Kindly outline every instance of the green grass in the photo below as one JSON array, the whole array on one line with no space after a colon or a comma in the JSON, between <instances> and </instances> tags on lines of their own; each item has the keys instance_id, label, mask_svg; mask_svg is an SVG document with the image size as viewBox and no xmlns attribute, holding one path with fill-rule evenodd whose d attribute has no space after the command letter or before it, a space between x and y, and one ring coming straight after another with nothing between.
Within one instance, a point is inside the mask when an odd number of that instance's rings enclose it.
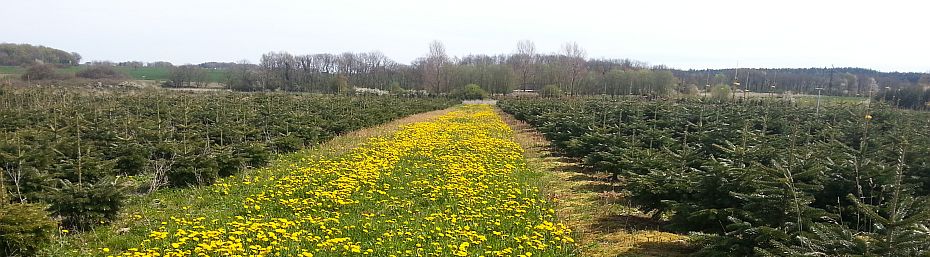
<instances>
[{"instance_id":1,"label":"green grass","mask_svg":"<svg viewBox=\"0 0 930 257\"><path fill-rule=\"evenodd\" d=\"M168 80L170 73L170 68L158 67L142 67L138 68L128 67L117 67L117 69L124 72L134 79L141 80ZM226 70L211 69L205 69L209 82L222 82L225 80Z\"/></svg>"},{"instance_id":2,"label":"green grass","mask_svg":"<svg viewBox=\"0 0 930 257\"><path fill-rule=\"evenodd\" d=\"M866 97L842 96L820 96L820 103L823 105L856 105L865 104L869 99ZM805 96L797 96L794 98L798 103L802 105L806 105L815 106L817 103L817 96L803 95Z\"/></svg>"},{"instance_id":3,"label":"green grass","mask_svg":"<svg viewBox=\"0 0 930 257\"><path fill-rule=\"evenodd\" d=\"M137 68L129 67L116 67L116 69L121 71L125 73L131 77L135 79L144 80L168 80L170 73L170 69L162 67L141 67Z\"/></svg>"},{"instance_id":4,"label":"green grass","mask_svg":"<svg viewBox=\"0 0 930 257\"><path fill-rule=\"evenodd\" d=\"M367 128L338 137L319 146L310 148L294 153L279 156L266 168L247 170L240 175L222 179L212 186L160 190L151 194L137 195L129 198L119 218L111 224L95 228L91 231L60 233L58 240L41 252L39 256L79 256L100 255L102 248L119 249L127 249L138 246L139 242L147 239L150 231L161 226L163 221L170 221L172 217L211 217L215 219L231 220L240 213L227 210L238 209L246 199L260 192L275 182L271 178L283 176L288 174L276 174L275 171L282 170L308 156L319 158L335 158L368 141L369 137L386 136L395 132L407 124L434 118L449 111L448 109L415 115L371 128ZM238 185L229 188L223 185Z\"/></svg>"},{"instance_id":5,"label":"green grass","mask_svg":"<svg viewBox=\"0 0 930 257\"><path fill-rule=\"evenodd\" d=\"M12 74L16 75L21 74L25 70L21 67L17 66L0 66L0 74Z\"/></svg>"},{"instance_id":6,"label":"green grass","mask_svg":"<svg viewBox=\"0 0 930 257\"><path fill-rule=\"evenodd\" d=\"M116 67L116 69L126 73L131 78L135 80L168 80L170 73L170 68L160 67L140 67L136 68L132 67ZM223 70L205 69L209 82L224 82L227 71ZM25 68L18 66L0 66L0 74L9 74L18 76L24 72ZM62 74L66 74L73 75L87 66L73 66L71 67L59 68L57 71Z\"/></svg>"},{"instance_id":7,"label":"green grass","mask_svg":"<svg viewBox=\"0 0 930 257\"><path fill-rule=\"evenodd\" d=\"M315 156L311 150L283 158L267 169L258 170L248 176L234 177L209 187L166 191L135 199L117 224L62 240L43 254L51 256L80 255L105 255L129 252L194 254L199 253L297 256L302 253L311 253L315 256L391 256L433 255L442 256L510 255L533 252L535 256L572 256L572 245L566 243L564 226L552 222L554 213L535 188L538 172L526 169L519 145L510 141L511 131L486 107L465 106L430 121L401 127L397 133L370 141L341 155Z\"/></svg>"}]
</instances>

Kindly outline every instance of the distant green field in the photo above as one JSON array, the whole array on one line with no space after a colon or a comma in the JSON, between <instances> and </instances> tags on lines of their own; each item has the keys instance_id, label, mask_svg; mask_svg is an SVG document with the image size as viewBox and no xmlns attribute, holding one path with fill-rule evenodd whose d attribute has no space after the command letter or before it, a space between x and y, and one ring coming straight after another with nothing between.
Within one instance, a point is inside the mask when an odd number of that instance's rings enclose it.
<instances>
[{"instance_id":1,"label":"distant green field","mask_svg":"<svg viewBox=\"0 0 930 257\"><path fill-rule=\"evenodd\" d=\"M21 74L23 69L21 67L15 66L0 66L0 74Z\"/></svg>"},{"instance_id":2,"label":"distant green field","mask_svg":"<svg viewBox=\"0 0 930 257\"><path fill-rule=\"evenodd\" d=\"M170 72L170 68L156 67L141 67L137 68L129 67L114 67L117 69L124 72L132 78L138 80L167 80ZM226 70L204 69L207 73L209 82L223 82L225 79ZM23 73L25 69L23 67L15 66L0 66L0 74L9 74L18 75ZM74 74L84 68L86 66L77 66L73 67L67 67L58 69L58 72L65 74Z\"/></svg>"},{"instance_id":3,"label":"distant green field","mask_svg":"<svg viewBox=\"0 0 930 257\"><path fill-rule=\"evenodd\" d=\"M119 70L127 74L131 77L136 79L157 80L166 80L169 78L170 70L169 68L157 67L142 67L138 68L126 67L115 67Z\"/></svg>"},{"instance_id":4,"label":"distant green field","mask_svg":"<svg viewBox=\"0 0 930 257\"><path fill-rule=\"evenodd\" d=\"M854 104L852 105L863 104L870 100L866 97L839 96L821 96L821 103L840 104ZM817 101L817 96L804 95L806 96L799 96L795 98L800 104L812 105L816 105Z\"/></svg>"}]
</instances>

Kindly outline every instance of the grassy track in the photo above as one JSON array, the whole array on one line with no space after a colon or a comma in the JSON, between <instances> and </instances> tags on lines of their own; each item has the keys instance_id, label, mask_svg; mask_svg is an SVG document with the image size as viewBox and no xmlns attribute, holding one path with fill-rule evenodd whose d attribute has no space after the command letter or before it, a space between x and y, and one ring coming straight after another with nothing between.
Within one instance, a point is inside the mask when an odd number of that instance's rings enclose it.
<instances>
[{"instance_id":1,"label":"grassy track","mask_svg":"<svg viewBox=\"0 0 930 257\"><path fill-rule=\"evenodd\" d=\"M518 120L503 112L498 112L515 131L515 139L526 151L527 164L530 169L542 172L544 177L540 179L542 191L554 205L558 218L575 232L578 247L583 256L686 256L691 251L687 243L687 237L659 230L659 224L627 204L619 193L620 188L595 174L578 169L571 161L564 161L549 152L549 142L529 125Z\"/></svg>"},{"instance_id":2,"label":"grassy track","mask_svg":"<svg viewBox=\"0 0 930 257\"><path fill-rule=\"evenodd\" d=\"M141 199L116 227L72 237L50 250L46 255L74 255L185 256L196 254L218 255L319 256L367 255L376 256L572 256L572 241L569 230L555 221L554 212L539 195L535 182L539 173L527 169L520 146L512 140L512 131L488 106L465 106L434 119L405 126L392 135L372 138L357 148L344 151L302 152L248 176L228 179L210 187L169 192ZM362 136L346 141L342 149L352 147Z\"/></svg>"}]
</instances>

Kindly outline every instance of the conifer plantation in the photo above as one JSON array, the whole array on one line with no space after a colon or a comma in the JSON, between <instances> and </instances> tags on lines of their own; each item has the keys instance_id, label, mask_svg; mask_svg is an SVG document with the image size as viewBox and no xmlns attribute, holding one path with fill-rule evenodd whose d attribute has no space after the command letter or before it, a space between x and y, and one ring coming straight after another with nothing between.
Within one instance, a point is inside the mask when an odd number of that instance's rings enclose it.
<instances>
[{"instance_id":1,"label":"conifer plantation","mask_svg":"<svg viewBox=\"0 0 930 257\"><path fill-rule=\"evenodd\" d=\"M234 1L222 0L82 1L10 0L0 6L0 257L769 257L930 257L930 36L927 19L930 1L896 0L872 1L729 1L479 0L457 1L402 0Z\"/></svg>"},{"instance_id":2,"label":"conifer plantation","mask_svg":"<svg viewBox=\"0 0 930 257\"><path fill-rule=\"evenodd\" d=\"M650 101L603 99L512 99L500 103L501 109L535 126L551 140L560 153L576 159L589 169L609 172L622 186L625 197L639 210L667 223L666 228L683 233L690 233L698 256L924 256L930 248L927 226L930 214L930 113L896 109L885 105L849 105L807 106L785 101L758 100L734 102L694 99Z\"/></svg>"}]
</instances>

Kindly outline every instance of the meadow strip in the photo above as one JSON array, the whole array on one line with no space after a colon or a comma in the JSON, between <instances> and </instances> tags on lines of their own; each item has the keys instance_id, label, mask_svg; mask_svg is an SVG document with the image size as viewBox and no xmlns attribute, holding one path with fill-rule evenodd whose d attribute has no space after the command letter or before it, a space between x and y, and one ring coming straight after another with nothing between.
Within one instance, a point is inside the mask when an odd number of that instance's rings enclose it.
<instances>
[{"instance_id":1,"label":"meadow strip","mask_svg":"<svg viewBox=\"0 0 930 257\"><path fill-rule=\"evenodd\" d=\"M200 216L173 217L149 233L149 237L137 247L123 249L100 249L101 253L126 256L251 255L276 256L333 256L356 255L391 256L571 256L573 242L566 227L555 221L554 212L539 195L537 188L522 182L528 174L520 146L512 140L513 131L486 105L462 107L433 121L412 124L390 137L375 138L361 147L335 158L306 158L289 166L282 173L290 174L276 180L263 190L249 197L239 206L230 209L238 214L223 220ZM216 185L218 192L237 184Z\"/></svg>"}]
</instances>

